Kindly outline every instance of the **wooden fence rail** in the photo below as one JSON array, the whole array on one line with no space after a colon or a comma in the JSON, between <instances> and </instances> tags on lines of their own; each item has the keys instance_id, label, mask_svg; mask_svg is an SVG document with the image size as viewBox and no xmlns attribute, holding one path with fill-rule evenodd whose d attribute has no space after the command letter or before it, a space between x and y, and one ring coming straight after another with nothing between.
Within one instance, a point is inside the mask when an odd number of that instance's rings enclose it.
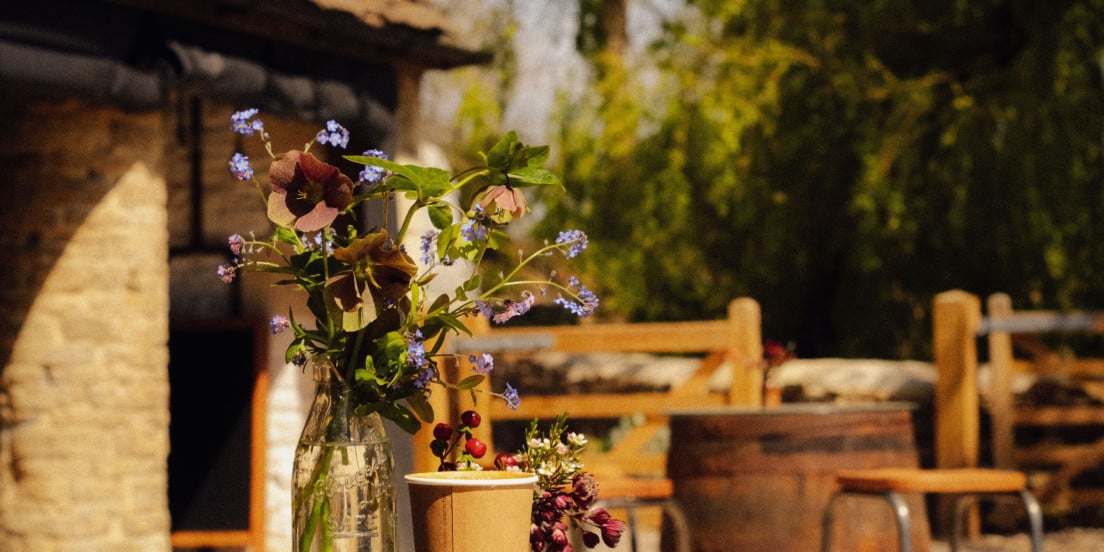
<instances>
[{"instance_id":1,"label":"wooden fence rail","mask_svg":"<svg viewBox=\"0 0 1104 552\"><path fill-rule=\"evenodd\" d=\"M556 394L535 395L523 389L521 407L512 411L501 401L481 400L474 406L468 393L435 393L432 400L439 417L456 418L461 411L474 407L483 415L485 422L475 434L493 447L492 421L550 419L567 411L572 419L642 416L646 423L635 428L607 453L589 452L585 460L589 471L615 470L636 475L662 476L665 468L665 453L641 450L666 423L666 413L674 408L716 404L760 404L762 384L762 346L760 328L761 317L758 302L749 298L737 298L730 303L727 318L718 320L655 323L597 323L574 326L490 328L482 317L469 323L474 336L454 339L448 347L462 360L468 353L552 351L570 353L594 353L605 352L701 355L701 363L689 379L667 391L618 393ZM424 470L436 469L435 460L427 454L430 431L421 431L415 437L415 467ZM722 392L715 392L708 386L714 373L723 366L732 368L731 385ZM447 368L457 377L468 373L465 360Z\"/></svg>"}]
</instances>

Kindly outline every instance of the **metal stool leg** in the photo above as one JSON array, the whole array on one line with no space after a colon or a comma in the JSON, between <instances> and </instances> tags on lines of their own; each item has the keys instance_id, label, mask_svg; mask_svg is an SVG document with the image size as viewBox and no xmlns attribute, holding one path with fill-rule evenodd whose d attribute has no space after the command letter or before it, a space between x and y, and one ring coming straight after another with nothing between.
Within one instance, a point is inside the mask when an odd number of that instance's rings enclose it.
<instances>
[{"instance_id":1,"label":"metal stool leg","mask_svg":"<svg viewBox=\"0 0 1104 552\"><path fill-rule=\"evenodd\" d=\"M675 544L677 552L691 552L690 532L689 523L685 514L677 500L672 498L665 501L663 507L671 521L675 535Z\"/></svg>"},{"instance_id":2,"label":"metal stool leg","mask_svg":"<svg viewBox=\"0 0 1104 552\"><path fill-rule=\"evenodd\" d=\"M903 497L897 493L892 491L881 493L854 493L843 491L837 491L830 499L822 518L822 552L830 552L832 539L832 528L834 517L833 512L836 500L845 495L854 495L881 498L889 502L894 512L899 540L900 552L912 552L911 524L909 508Z\"/></svg>"},{"instance_id":3,"label":"metal stool leg","mask_svg":"<svg viewBox=\"0 0 1104 552\"><path fill-rule=\"evenodd\" d=\"M1043 521L1041 508L1038 502L1031 492L1025 489L1017 493L1026 511L1030 527L1030 535L1032 546L1032 552L1043 552ZM979 493L975 494L963 495L956 501L955 516L951 538L951 552L957 552L959 544L959 538L962 533L963 523L968 506L972 502L976 502L982 497L988 497L994 500L1001 498L1013 498L1008 494Z\"/></svg>"},{"instance_id":4,"label":"metal stool leg","mask_svg":"<svg viewBox=\"0 0 1104 552\"><path fill-rule=\"evenodd\" d=\"M1032 548L1033 552L1043 552L1043 521L1041 507L1037 500L1030 491L1025 489L1020 491L1020 496L1026 508L1031 528L1031 532Z\"/></svg>"},{"instance_id":5,"label":"metal stool leg","mask_svg":"<svg viewBox=\"0 0 1104 552\"><path fill-rule=\"evenodd\" d=\"M950 548L951 552L958 552L960 537L963 533L963 522L966 517L967 511L969 507L972 503L977 502L977 495L971 494L967 494L958 497L955 501L954 517L952 525L952 532L950 536Z\"/></svg>"},{"instance_id":6,"label":"metal stool leg","mask_svg":"<svg viewBox=\"0 0 1104 552\"><path fill-rule=\"evenodd\" d=\"M636 516L636 506L630 503L627 507L627 521L632 539L630 548L631 552L637 552L639 545L639 534Z\"/></svg>"},{"instance_id":7,"label":"metal stool leg","mask_svg":"<svg viewBox=\"0 0 1104 552\"><path fill-rule=\"evenodd\" d=\"M822 544L821 548L822 552L831 552L832 532L834 517L833 511L835 502L841 497L843 493L836 491L830 498L822 517Z\"/></svg>"},{"instance_id":8,"label":"metal stool leg","mask_svg":"<svg viewBox=\"0 0 1104 552\"><path fill-rule=\"evenodd\" d=\"M890 491L882 495L893 506L897 520L899 539L900 537L900 552L912 552L911 528L910 515L908 506L904 499L896 492Z\"/></svg>"}]
</instances>

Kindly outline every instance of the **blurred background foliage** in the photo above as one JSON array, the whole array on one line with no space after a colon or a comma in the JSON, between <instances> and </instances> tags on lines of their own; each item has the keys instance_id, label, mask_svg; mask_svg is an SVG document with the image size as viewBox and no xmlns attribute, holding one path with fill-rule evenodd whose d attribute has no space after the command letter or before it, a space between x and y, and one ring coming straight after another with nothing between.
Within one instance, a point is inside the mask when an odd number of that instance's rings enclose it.
<instances>
[{"instance_id":1,"label":"blurred background foliage","mask_svg":"<svg viewBox=\"0 0 1104 552\"><path fill-rule=\"evenodd\" d=\"M751 295L762 305L764 337L796 343L798 355L930 359L930 307L935 293L958 287L983 296L999 290L1011 294L1015 308L1104 309L1104 302L1104 0L924 0L832 1L688 0L643 55L626 55L625 0L580 0L578 49L591 71L577 94L565 94L553 118L552 144L569 192L546 199L535 235L547 236L566 228L585 229L591 246L573 267L602 297L601 317L637 321L723 317L730 298ZM511 53L504 51L494 67L501 77L472 88L459 111L468 142L484 142L501 131L495 117L509 78ZM498 26L504 40L513 28Z\"/></svg>"}]
</instances>

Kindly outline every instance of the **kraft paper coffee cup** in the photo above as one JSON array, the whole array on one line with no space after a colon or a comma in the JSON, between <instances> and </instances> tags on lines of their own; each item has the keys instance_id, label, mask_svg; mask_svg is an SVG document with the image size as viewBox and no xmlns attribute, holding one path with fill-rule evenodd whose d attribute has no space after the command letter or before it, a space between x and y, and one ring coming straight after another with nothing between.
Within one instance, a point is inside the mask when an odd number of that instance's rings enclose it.
<instances>
[{"instance_id":1,"label":"kraft paper coffee cup","mask_svg":"<svg viewBox=\"0 0 1104 552\"><path fill-rule=\"evenodd\" d=\"M489 551L528 552L532 505L536 474L488 470L479 471L428 472L405 475L409 490L416 552L484 552Z\"/></svg>"}]
</instances>

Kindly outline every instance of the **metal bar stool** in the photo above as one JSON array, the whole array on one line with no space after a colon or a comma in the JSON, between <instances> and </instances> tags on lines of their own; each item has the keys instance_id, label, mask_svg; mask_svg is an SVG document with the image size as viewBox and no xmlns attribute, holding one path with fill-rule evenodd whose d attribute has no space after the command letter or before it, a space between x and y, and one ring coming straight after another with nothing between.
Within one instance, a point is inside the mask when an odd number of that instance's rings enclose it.
<instances>
[{"instance_id":1,"label":"metal bar stool","mask_svg":"<svg viewBox=\"0 0 1104 552\"><path fill-rule=\"evenodd\" d=\"M833 506L838 499L850 495L870 496L884 498L892 507L896 517L901 552L912 552L910 512L900 493L928 493L961 495L958 499L953 533L951 537L951 550L956 552L967 500L983 497L1015 496L1024 504L1029 520L1033 552L1043 552L1043 525L1041 509L1038 502L1026 487L1026 476L1020 471L970 468L946 469L883 468L885 469L849 470L837 472L836 477L839 488L832 496L822 517L822 552L831 552L833 518Z\"/></svg>"}]
</instances>

